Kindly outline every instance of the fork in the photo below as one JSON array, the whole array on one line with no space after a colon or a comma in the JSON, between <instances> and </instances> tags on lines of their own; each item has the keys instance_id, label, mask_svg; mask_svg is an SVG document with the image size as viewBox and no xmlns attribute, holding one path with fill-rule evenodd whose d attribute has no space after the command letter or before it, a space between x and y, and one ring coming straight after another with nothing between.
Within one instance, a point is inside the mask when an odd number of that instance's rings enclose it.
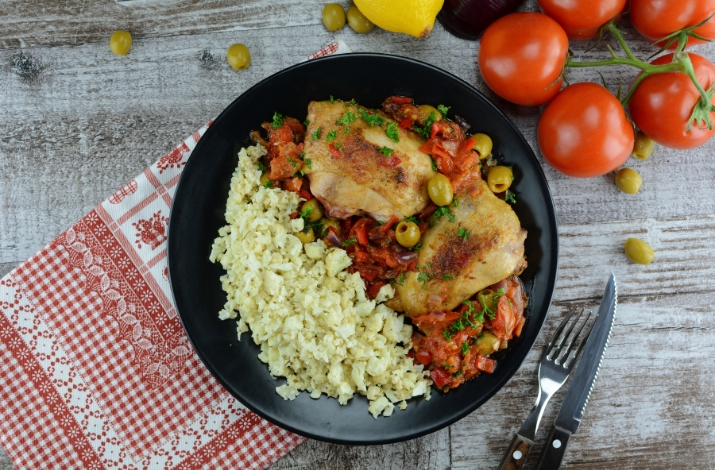
<instances>
[{"instance_id":1,"label":"fork","mask_svg":"<svg viewBox=\"0 0 715 470\"><path fill-rule=\"evenodd\" d=\"M504 456L498 470L509 470L521 468L534 441L537 430L547 403L553 395L565 382L574 367L578 357L584 346L593 326L593 321L575 350L574 348L591 316L590 310L575 335L571 334L584 315L585 309L580 312L566 331L566 327L576 311L572 310L560 324L546 348L539 365L538 373L539 393L534 406L521 427L516 433L508 450Z\"/></svg>"}]
</instances>

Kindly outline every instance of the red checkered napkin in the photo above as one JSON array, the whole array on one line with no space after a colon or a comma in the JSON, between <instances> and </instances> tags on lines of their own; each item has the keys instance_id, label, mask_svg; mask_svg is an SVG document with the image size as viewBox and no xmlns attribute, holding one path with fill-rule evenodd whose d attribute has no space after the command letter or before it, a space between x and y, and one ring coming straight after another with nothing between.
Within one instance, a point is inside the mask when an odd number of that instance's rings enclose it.
<instances>
[{"instance_id":1,"label":"red checkered napkin","mask_svg":"<svg viewBox=\"0 0 715 470\"><path fill-rule=\"evenodd\" d=\"M35 469L54 468L73 469L216 468L235 469L268 467L304 440L267 422L245 408L219 385L195 354L181 326L170 293L166 254L167 225L173 194L181 172L206 125L85 216L81 220L0 281L0 442L17 468ZM309 58L350 51L344 43L333 43Z\"/></svg>"}]
</instances>

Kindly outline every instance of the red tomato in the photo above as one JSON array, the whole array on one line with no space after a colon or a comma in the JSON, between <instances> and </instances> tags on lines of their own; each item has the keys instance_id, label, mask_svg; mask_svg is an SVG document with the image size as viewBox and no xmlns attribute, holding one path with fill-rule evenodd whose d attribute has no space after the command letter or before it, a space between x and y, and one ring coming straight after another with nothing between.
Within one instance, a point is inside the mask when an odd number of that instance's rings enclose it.
<instances>
[{"instance_id":1,"label":"red tomato","mask_svg":"<svg viewBox=\"0 0 715 470\"><path fill-rule=\"evenodd\" d=\"M565 2L561 0L537 0L542 12L554 19L558 24L562 26L569 38L581 40L593 38L598 32L600 27L622 12L628 0L573 0Z\"/></svg>"},{"instance_id":2,"label":"red tomato","mask_svg":"<svg viewBox=\"0 0 715 470\"><path fill-rule=\"evenodd\" d=\"M674 32L684 28L697 25L715 12L715 0L631 0L629 17L636 30L648 40L655 42ZM711 18L706 24L694 31L707 39L715 39L715 18ZM699 44L704 42L690 37L687 45ZM677 41L672 47L677 47Z\"/></svg>"},{"instance_id":3,"label":"red tomato","mask_svg":"<svg viewBox=\"0 0 715 470\"><path fill-rule=\"evenodd\" d=\"M624 163L631 153L634 143L634 129L627 117L621 104L604 86L595 83L584 82L571 85L560 92L544 111L540 119L537 132L539 145L546 161L557 170L569 176L578 177L594 177L610 172Z\"/></svg>"},{"instance_id":4,"label":"red tomato","mask_svg":"<svg viewBox=\"0 0 715 470\"><path fill-rule=\"evenodd\" d=\"M485 82L499 96L514 103L527 106L541 105L551 100L559 91L563 82L562 71L568 52L568 39L562 27L548 16L535 12L523 12L507 15L493 23L485 30L481 40L478 57L478 64Z\"/></svg>"},{"instance_id":5,"label":"red tomato","mask_svg":"<svg viewBox=\"0 0 715 470\"><path fill-rule=\"evenodd\" d=\"M649 137L659 144L676 149L688 149L702 145L715 134L715 129L699 128L697 123L693 123L690 133L687 129L687 125L694 107L700 96L692 81L686 74L679 72L671 72L649 76L643 80L634 93L629 104L630 114L636 125ZM695 54L689 53L696 77L706 91L715 81L715 66L705 58ZM658 65L671 62L674 54L669 54L655 59L652 64ZM710 117L715 123L715 113L711 112Z\"/></svg>"}]
</instances>

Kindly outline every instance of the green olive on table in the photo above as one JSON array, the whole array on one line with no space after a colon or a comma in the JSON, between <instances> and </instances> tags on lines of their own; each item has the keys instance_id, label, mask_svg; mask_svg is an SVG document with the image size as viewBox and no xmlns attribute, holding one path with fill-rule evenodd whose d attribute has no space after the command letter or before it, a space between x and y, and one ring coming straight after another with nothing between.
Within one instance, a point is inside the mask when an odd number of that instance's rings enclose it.
<instances>
[{"instance_id":1,"label":"green olive on table","mask_svg":"<svg viewBox=\"0 0 715 470\"><path fill-rule=\"evenodd\" d=\"M504 166L495 166L489 170L487 177L487 182L490 189L495 193L501 193L506 191L511 185L514 178L511 168Z\"/></svg>"},{"instance_id":2,"label":"green olive on table","mask_svg":"<svg viewBox=\"0 0 715 470\"><path fill-rule=\"evenodd\" d=\"M323 217L323 210L316 198L313 198L303 203L301 207L301 214L304 218L310 222L316 222Z\"/></svg>"},{"instance_id":3,"label":"green olive on table","mask_svg":"<svg viewBox=\"0 0 715 470\"><path fill-rule=\"evenodd\" d=\"M395 232L397 242L404 247L408 248L412 248L419 242L421 235L419 228L414 222L408 222L404 220L397 225Z\"/></svg>"},{"instance_id":4,"label":"green olive on table","mask_svg":"<svg viewBox=\"0 0 715 470\"><path fill-rule=\"evenodd\" d=\"M363 15L360 11L357 6L353 5L347 10L347 21L351 28L358 33L368 33L373 29L374 25L368 18Z\"/></svg>"},{"instance_id":5,"label":"green olive on table","mask_svg":"<svg viewBox=\"0 0 715 470\"><path fill-rule=\"evenodd\" d=\"M428 120L431 114L435 115L434 121L438 121L442 119L442 115L437 109L432 106L428 105L420 105L418 108L418 120L420 124L424 125Z\"/></svg>"},{"instance_id":6,"label":"green olive on table","mask_svg":"<svg viewBox=\"0 0 715 470\"><path fill-rule=\"evenodd\" d=\"M647 136L640 130L636 134L632 156L640 160L644 160L650 157L654 149L654 141Z\"/></svg>"},{"instance_id":7,"label":"green olive on table","mask_svg":"<svg viewBox=\"0 0 715 470\"><path fill-rule=\"evenodd\" d=\"M246 68L250 65L251 61L251 57L249 49L243 44L238 43L230 46L227 51L227 60L231 67L237 70L241 70Z\"/></svg>"},{"instance_id":8,"label":"green olive on table","mask_svg":"<svg viewBox=\"0 0 715 470\"><path fill-rule=\"evenodd\" d=\"M497 305L494 298L496 293L492 289L486 288L488 289L484 289L477 294L477 298L481 307L481 311L484 312L485 308L492 312L496 312Z\"/></svg>"},{"instance_id":9,"label":"green olive on table","mask_svg":"<svg viewBox=\"0 0 715 470\"><path fill-rule=\"evenodd\" d=\"M329 31L336 31L341 29L344 27L346 20L346 16L343 7L339 4L326 4L322 11L322 19L325 26Z\"/></svg>"},{"instance_id":10,"label":"green olive on table","mask_svg":"<svg viewBox=\"0 0 715 470\"><path fill-rule=\"evenodd\" d=\"M115 31L110 38L110 49L113 53L117 55L122 56L126 55L129 51L131 47L132 43L132 37L130 33L126 31Z\"/></svg>"},{"instance_id":11,"label":"green olive on table","mask_svg":"<svg viewBox=\"0 0 715 470\"><path fill-rule=\"evenodd\" d=\"M476 342L477 352L481 355L485 356L493 353L499 350L501 343L500 339L495 336L491 333L487 331L482 331L482 333L477 337Z\"/></svg>"},{"instance_id":12,"label":"green olive on table","mask_svg":"<svg viewBox=\"0 0 715 470\"><path fill-rule=\"evenodd\" d=\"M471 137L475 142L473 149L477 151L479 155L480 160L486 159L490 157L492 152L493 144L492 140L488 135L480 133L476 133Z\"/></svg>"},{"instance_id":13,"label":"green olive on table","mask_svg":"<svg viewBox=\"0 0 715 470\"><path fill-rule=\"evenodd\" d=\"M444 174L439 173L428 181L427 188L429 197L436 205L441 206L449 205L452 202L454 193L452 185L449 179Z\"/></svg>"},{"instance_id":14,"label":"green olive on table","mask_svg":"<svg viewBox=\"0 0 715 470\"><path fill-rule=\"evenodd\" d=\"M637 193L642 183L642 179L638 172L629 168L624 168L619 170L615 177L616 186L622 191L628 194L633 194Z\"/></svg>"},{"instance_id":15,"label":"green olive on table","mask_svg":"<svg viewBox=\"0 0 715 470\"><path fill-rule=\"evenodd\" d=\"M654 252L651 246L645 241L635 238L628 238L624 245L624 250L627 257L634 263L646 265L651 263L654 257Z\"/></svg>"},{"instance_id":16,"label":"green olive on table","mask_svg":"<svg viewBox=\"0 0 715 470\"><path fill-rule=\"evenodd\" d=\"M306 232L307 231L302 231L294 233L295 236L304 244L310 243L314 241L315 241L315 236L314 232L312 228L311 228Z\"/></svg>"}]
</instances>

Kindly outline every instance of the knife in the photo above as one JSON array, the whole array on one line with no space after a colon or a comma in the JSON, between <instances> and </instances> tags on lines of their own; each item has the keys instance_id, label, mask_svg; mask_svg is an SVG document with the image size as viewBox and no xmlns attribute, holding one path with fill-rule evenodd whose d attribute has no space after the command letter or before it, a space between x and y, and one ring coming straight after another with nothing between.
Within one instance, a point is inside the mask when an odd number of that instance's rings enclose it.
<instances>
[{"instance_id":1,"label":"knife","mask_svg":"<svg viewBox=\"0 0 715 470\"><path fill-rule=\"evenodd\" d=\"M617 289L615 277L612 271L599 308L598 316L582 354L580 362L548 438L537 470L554 470L560 467L568 441L572 434L576 432L581 422L586 405L588 401L600 368L601 362L608 344L616 312L617 302Z\"/></svg>"}]
</instances>

